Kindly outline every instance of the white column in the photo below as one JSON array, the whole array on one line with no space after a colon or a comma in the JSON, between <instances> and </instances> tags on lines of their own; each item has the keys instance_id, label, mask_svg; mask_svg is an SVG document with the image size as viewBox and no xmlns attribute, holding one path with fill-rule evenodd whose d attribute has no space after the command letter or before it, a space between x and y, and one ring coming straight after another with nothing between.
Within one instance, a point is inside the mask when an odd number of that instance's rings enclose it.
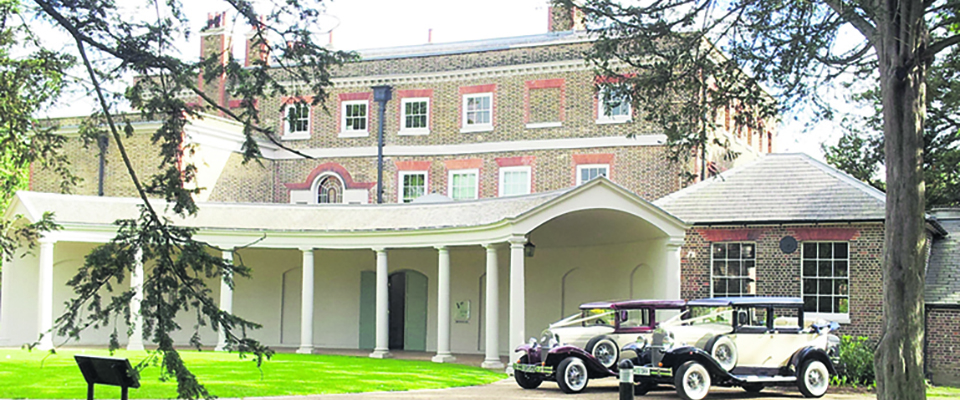
<instances>
[{"instance_id":1,"label":"white column","mask_svg":"<svg viewBox=\"0 0 960 400\"><path fill-rule=\"evenodd\" d=\"M38 303L39 310L38 327L38 333L43 335L38 348L41 350L48 350L53 348L53 333L51 330L53 326L53 278L54 248L55 240L45 239L40 239Z\"/></svg>"},{"instance_id":2,"label":"white column","mask_svg":"<svg viewBox=\"0 0 960 400\"><path fill-rule=\"evenodd\" d=\"M219 306L220 310L229 313L233 312L232 303L233 305L233 288L227 283L228 279L232 279L232 276L228 276L226 271L220 283L220 302ZM225 331L222 326L218 333L218 342L214 351L226 351L226 346L227 344ZM231 264L233 263L233 252L225 249L222 253L222 257L226 263Z\"/></svg>"},{"instance_id":3,"label":"white column","mask_svg":"<svg viewBox=\"0 0 960 400\"><path fill-rule=\"evenodd\" d=\"M130 280L131 289L135 292L130 303L132 331L128 339L127 351L140 351L144 350L143 341L143 318L141 312L141 305L143 298L143 286L144 272L142 256L142 250L138 248L134 257L134 268Z\"/></svg>"},{"instance_id":4,"label":"white column","mask_svg":"<svg viewBox=\"0 0 960 400\"><path fill-rule=\"evenodd\" d=\"M493 369L502 369L504 366L499 357L499 330L498 271L497 249L494 244L487 244L483 246L486 248L486 289L485 320L486 327L485 334L485 358L481 365L482 368Z\"/></svg>"},{"instance_id":5,"label":"white column","mask_svg":"<svg viewBox=\"0 0 960 400\"><path fill-rule=\"evenodd\" d=\"M369 356L373 358L388 358L392 357L389 351L389 311L388 268L387 250L383 248L377 248L373 250L376 252L376 338L375 349Z\"/></svg>"},{"instance_id":6,"label":"white column","mask_svg":"<svg viewBox=\"0 0 960 400\"><path fill-rule=\"evenodd\" d=\"M456 358L450 353L450 305L451 301L450 296L450 263L449 250L444 246L438 246L438 278L438 314L437 353L431 360L440 363L456 361Z\"/></svg>"},{"instance_id":7,"label":"white column","mask_svg":"<svg viewBox=\"0 0 960 400\"><path fill-rule=\"evenodd\" d=\"M301 248L302 254L302 294L301 317L301 331L300 346L296 352L302 354L311 354L314 348L313 343L313 327L314 305L314 254L312 248Z\"/></svg>"},{"instance_id":8,"label":"white column","mask_svg":"<svg viewBox=\"0 0 960 400\"><path fill-rule=\"evenodd\" d=\"M666 299L681 299L681 247L683 243L683 238L672 238L667 240L665 248L665 268L664 272L665 296Z\"/></svg>"},{"instance_id":9,"label":"white column","mask_svg":"<svg viewBox=\"0 0 960 400\"><path fill-rule=\"evenodd\" d=\"M525 261L524 246L526 243L526 238L521 236L517 236L509 238L510 248L510 292L509 297L510 301L509 318L509 347L511 351L512 359L517 359L521 355L518 353L513 353L513 350L524 343L525 337L525 285L524 281L525 267Z\"/></svg>"}]
</instances>

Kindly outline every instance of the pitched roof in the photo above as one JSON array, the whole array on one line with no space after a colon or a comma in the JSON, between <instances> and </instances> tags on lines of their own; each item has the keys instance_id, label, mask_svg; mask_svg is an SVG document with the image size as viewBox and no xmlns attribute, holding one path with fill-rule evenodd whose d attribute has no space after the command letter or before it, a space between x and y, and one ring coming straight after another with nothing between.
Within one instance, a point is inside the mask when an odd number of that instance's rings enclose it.
<instances>
[{"instance_id":1,"label":"pitched roof","mask_svg":"<svg viewBox=\"0 0 960 400\"><path fill-rule=\"evenodd\" d=\"M925 288L925 302L929 304L950 305L960 305L960 209L951 211L945 218L941 213L935 213L939 218L939 223L948 233L945 237L941 237L935 240L931 249L931 253L927 268Z\"/></svg>"},{"instance_id":2,"label":"pitched roof","mask_svg":"<svg viewBox=\"0 0 960 400\"><path fill-rule=\"evenodd\" d=\"M885 194L866 184L805 154L767 154L755 160L657 200L653 203L688 223L702 224L789 222L814 222L884 220L885 216Z\"/></svg>"}]
</instances>

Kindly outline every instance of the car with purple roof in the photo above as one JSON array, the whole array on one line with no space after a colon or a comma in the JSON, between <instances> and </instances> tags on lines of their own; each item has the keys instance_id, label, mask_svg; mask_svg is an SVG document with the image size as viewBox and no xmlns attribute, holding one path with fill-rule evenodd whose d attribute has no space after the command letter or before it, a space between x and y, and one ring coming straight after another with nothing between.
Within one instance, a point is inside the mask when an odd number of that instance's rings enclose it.
<instances>
[{"instance_id":1,"label":"car with purple roof","mask_svg":"<svg viewBox=\"0 0 960 400\"><path fill-rule=\"evenodd\" d=\"M544 380L555 381L564 393L577 393L585 388L589 380L617 375L617 362L622 358L636 358L636 354L621 356L621 348L628 344L647 343L658 322L675 316L684 310L686 302L682 300L628 300L585 303L579 307L580 312L550 325L543 333L539 342L534 337L526 344L519 346L516 351L525 353L512 366L516 382L525 389L536 389Z\"/></svg>"}]
</instances>

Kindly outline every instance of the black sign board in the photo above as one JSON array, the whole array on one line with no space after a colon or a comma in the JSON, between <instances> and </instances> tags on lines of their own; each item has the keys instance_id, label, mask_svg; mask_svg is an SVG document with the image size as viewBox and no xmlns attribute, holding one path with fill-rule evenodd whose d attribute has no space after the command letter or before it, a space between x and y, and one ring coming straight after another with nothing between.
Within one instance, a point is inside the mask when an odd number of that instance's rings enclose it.
<instances>
[{"instance_id":1,"label":"black sign board","mask_svg":"<svg viewBox=\"0 0 960 400\"><path fill-rule=\"evenodd\" d=\"M87 400L93 400L94 396L94 384L101 384L121 387L121 396L122 400L127 400L128 396L128 388L132 387L136 389L140 387L136 371L132 367L128 359L120 358L79 355L75 355L75 359L88 385Z\"/></svg>"}]
</instances>

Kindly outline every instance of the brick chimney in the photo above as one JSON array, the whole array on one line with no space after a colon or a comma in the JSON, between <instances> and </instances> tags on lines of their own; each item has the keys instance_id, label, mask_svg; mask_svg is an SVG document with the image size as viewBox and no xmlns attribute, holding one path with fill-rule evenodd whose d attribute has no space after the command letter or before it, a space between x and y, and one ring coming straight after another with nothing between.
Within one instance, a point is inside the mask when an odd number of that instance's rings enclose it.
<instances>
[{"instance_id":1,"label":"brick chimney","mask_svg":"<svg viewBox=\"0 0 960 400\"><path fill-rule=\"evenodd\" d=\"M265 37L262 40L256 37L258 26L252 26L250 31L246 34L245 51L245 66L250 66L258 63L269 64L269 48ZM258 27L263 27L263 19L262 17Z\"/></svg>"},{"instance_id":2,"label":"brick chimney","mask_svg":"<svg viewBox=\"0 0 960 400\"><path fill-rule=\"evenodd\" d=\"M229 54L232 50L232 46L231 39L226 28L226 12L212 14L208 14L207 25L200 31L201 43L200 56L203 61L211 57L216 57L221 65L226 65ZM219 78L214 81L209 82L205 82L202 71L199 77L200 88L209 96L216 99L220 105L226 107L227 103L225 86L226 82L225 75L221 74ZM199 104L204 104L203 99L198 99Z\"/></svg>"},{"instance_id":3,"label":"brick chimney","mask_svg":"<svg viewBox=\"0 0 960 400\"><path fill-rule=\"evenodd\" d=\"M582 10L577 7L568 8L568 7L552 5L548 7L548 32L557 32L575 30L580 31L586 29L584 20L585 16Z\"/></svg>"}]
</instances>

